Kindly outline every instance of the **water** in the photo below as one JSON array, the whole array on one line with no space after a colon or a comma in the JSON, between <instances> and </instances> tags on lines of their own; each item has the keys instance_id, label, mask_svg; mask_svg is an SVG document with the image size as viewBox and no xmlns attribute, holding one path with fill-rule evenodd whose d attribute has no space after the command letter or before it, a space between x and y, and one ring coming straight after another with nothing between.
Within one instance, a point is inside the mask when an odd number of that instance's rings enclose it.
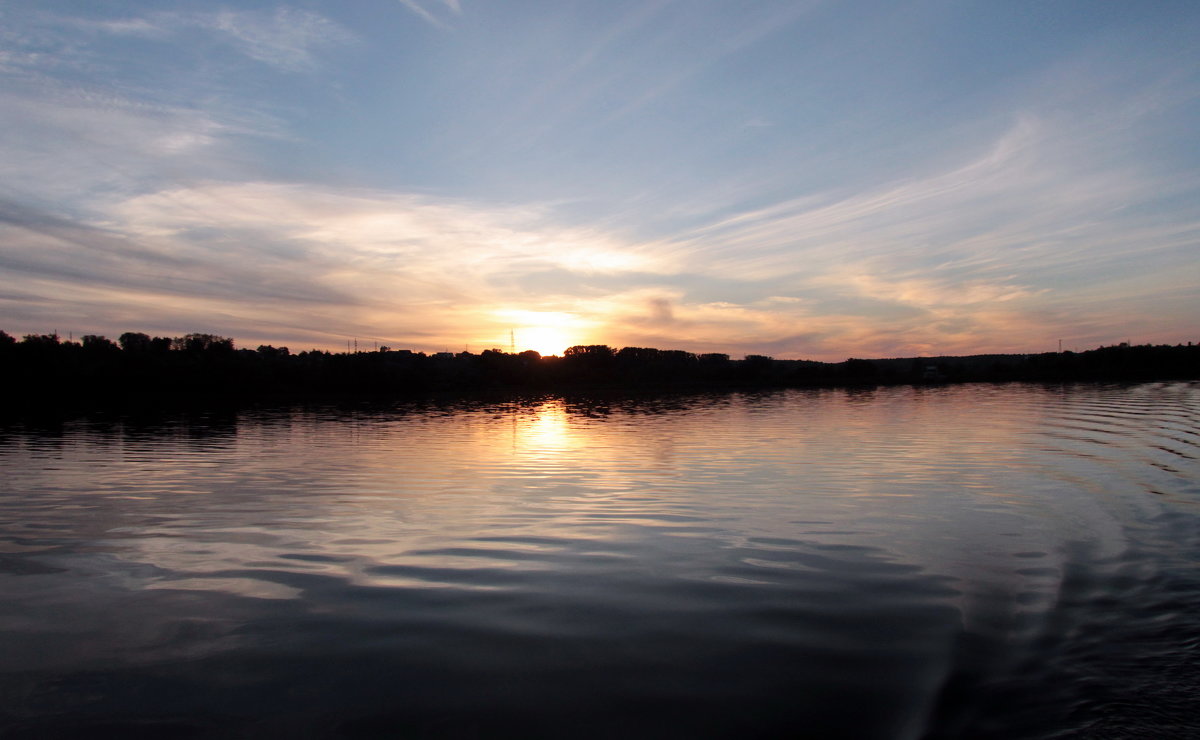
<instances>
[{"instance_id":1,"label":"water","mask_svg":"<svg viewBox=\"0 0 1200 740\"><path fill-rule=\"evenodd\" d=\"M1157 384L1128 387L985 385L596 400L553 397L350 409L298 408L155 419L85 418L53 427L9 424L0 434L0 737L816 737L883 738L1194 737L1200 674L1200 384Z\"/></svg>"}]
</instances>

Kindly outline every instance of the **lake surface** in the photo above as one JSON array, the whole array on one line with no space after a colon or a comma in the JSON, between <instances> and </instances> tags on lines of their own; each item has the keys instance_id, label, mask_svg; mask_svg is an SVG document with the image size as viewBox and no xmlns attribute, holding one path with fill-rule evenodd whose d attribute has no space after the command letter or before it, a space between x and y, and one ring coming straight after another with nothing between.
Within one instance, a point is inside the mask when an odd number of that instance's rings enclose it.
<instances>
[{"instance_id":1,"label":"lake surface","mask_svg":"<svg viewBox=\"0 0 1200 740\"><path fill-rule=\"evenodd\" d=\"M51 426L9 424L0 434L0 737L795 737L900 738L1196 737L1200 722L1200 384L1128 386L981 385L689 396L649 399L538 398L352 408L290 408L148 419L88 418Z\"/></svg>"}]
</instances>

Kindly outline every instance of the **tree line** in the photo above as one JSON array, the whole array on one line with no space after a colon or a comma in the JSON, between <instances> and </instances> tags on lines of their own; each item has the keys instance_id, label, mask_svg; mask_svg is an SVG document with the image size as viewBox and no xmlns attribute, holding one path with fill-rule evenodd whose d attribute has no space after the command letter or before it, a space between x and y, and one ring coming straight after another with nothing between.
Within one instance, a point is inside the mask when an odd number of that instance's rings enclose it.
<instances>
[{"instance_id":1,"label":"tree line","mask_svg":"<svg viewBox=\"0 0 1200 740\"><path fill-rule=\"evenodd\" d=\"M237 348L230 338L196 332L179 337L154 337L138 332L123 333L116 342L96 334L65 342L57 334L25 335L20 341L0 330L0 367L8 381L10 406L47 407L63 402L100 404L138 399L214 400L297 399L337 396L390 395L485 389L561 390L598 387L617 389L787 387L982 381L1053 381L1191 379L1200 377L1200 345L1118 345L1079 352L884 359L851 359L837 363L777 359L759 354L733 360L729 355L638 347L614 348L603 344L571 346L562 356L543 356L534 351L512 353L493 348L479 353L426 353L382 347L371 351L337 353L315 350L293 353L286 347Z\"/></svg>"}]
</instances>

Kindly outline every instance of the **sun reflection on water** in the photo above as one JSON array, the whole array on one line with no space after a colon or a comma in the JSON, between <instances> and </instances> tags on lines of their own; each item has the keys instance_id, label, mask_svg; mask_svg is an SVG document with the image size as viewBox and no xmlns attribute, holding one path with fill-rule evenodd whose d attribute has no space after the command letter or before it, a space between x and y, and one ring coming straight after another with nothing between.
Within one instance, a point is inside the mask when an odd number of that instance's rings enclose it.
<instances>
[{"instance_id":1,"label":"sun reflection on water","mask_svg":"<svg viewBox=\"0 0 1200 740\"><path fill-rule=\"evenodd\" d=\"M1079 635L1068 606L1111 578L1135 609L1112 618L1114 598L1085 616L1088 628L1140 619L1162 631L1163 615L1181 616L1179 590L1155 591L1165 578L1128 578L1156 550L1173 589L1197 553L1191 508L1200 471L1194 390L1006 386L797 392L645 399L527 397L491 402L411 402L378 409L298 408L242 417L213 434L150 433L128 425L40 438L31 434L0 450L4 486L21 495L0 496L0 621L16 626L5 644L9 680L17 673L131 664L128 655L173 669L186 657L206 701L226 692L225 673L209 682L198 656L253 662L265 653L311 656L311 663L280 668L278 686L312 675L311 697L333 685L355 698L325 705L333 714L358 701L364 655L380 670L429 682L447 696L471 695L475 675L515 677L537 701L521 711L543 712L547 690L563 685L573 701L586 701L611 654L613 686L639 675L707 697L704 674L728 681L728 655L750 656L734 687L740 696L775 696L788 708L796 697L833 688L855 703L872 690L884 698L910 695L913 716L927 716L958 635L971 633L979 659L966 670L993 671L992 654L1042 660L1050 627ZM1094 659L1107 667L1113 640L1097 641ZM1158 642L1175 651L1182 618ZM345 680L325 682L331 664L346 666ZM1135 610L1147 594L1172 607ZM652 689L636 689L646 702L662 700ZM137 673L127 679L140 688L151 681ZM271 702L273 683L253 697ZM1146 680L1162 683L1156 664Z\"/></svg>"},{"instance_id":2,"label":"sun reflection on water","mask_svg":"<svg viewBox=\"0 0 1200 740\"><path fill-rule=\"evenodd\" d=\"M514 409L513 420L514 448L523 454L535 456L544 455L550 452L574 450L584 446L583 439L572 429L570 417L564 403L560 399L545 402L535 408L521 412Z\"/></svg>"}]
</instances>

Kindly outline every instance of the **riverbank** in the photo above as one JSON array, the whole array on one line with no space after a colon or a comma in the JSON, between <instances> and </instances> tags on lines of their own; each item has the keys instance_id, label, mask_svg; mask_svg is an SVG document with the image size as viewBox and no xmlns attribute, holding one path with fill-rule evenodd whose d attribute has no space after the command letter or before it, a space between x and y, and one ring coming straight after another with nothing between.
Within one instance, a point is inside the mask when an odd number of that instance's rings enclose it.
<instances>
[{"instance_id":1,"label":"riverbank","mask_svg":"<svg viewBox=\"0 0 1200 740\"><path fill-rule=\"evenodd\" d=\"M695 354L684 351L590 345L570 348L562 357L497 351L427 354L403 350L339 353L312 351L293 354L286 348L237 349L229 339L199 334L174 339L125 334L119 345L102 337L86 337L80 342L63 342L54 334L0 342L0 365L8 381L4 415L150 407L217 408L262 403L294 403L450 397L483 393L659 393L987 382L1138 382L1200 379L1200 345L1121 345L1077 352L870 359L851 358L839 363L777 359L753 354L737 361L724 354Z\"/></svg>"}]
</instances>

